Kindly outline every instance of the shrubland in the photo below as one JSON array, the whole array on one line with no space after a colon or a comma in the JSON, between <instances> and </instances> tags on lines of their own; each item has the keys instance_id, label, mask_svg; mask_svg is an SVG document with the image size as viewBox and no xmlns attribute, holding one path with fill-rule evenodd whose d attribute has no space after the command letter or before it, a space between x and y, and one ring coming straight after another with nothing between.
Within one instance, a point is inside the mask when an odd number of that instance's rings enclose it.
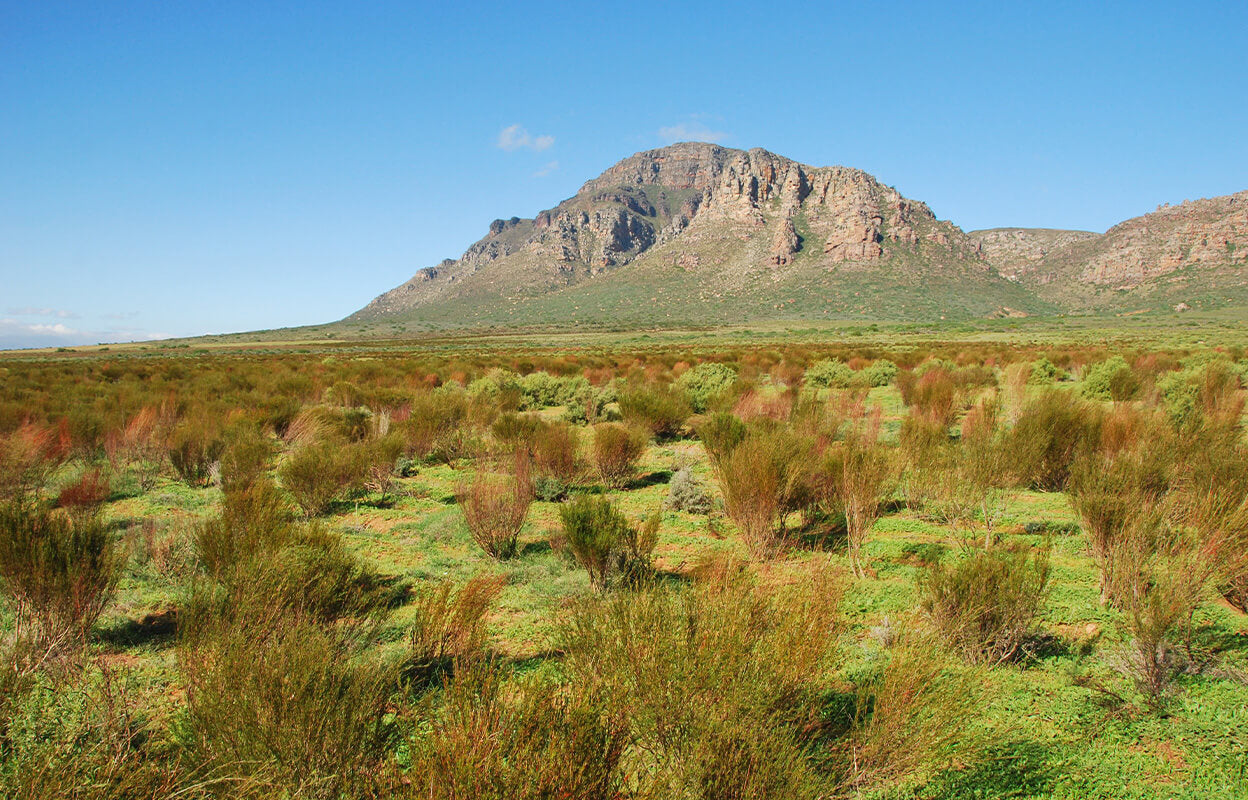
<instances>
[{"instance_id":1,"label":"shrubland","mask_svg":"<svg viewBox=\"0 0 1248 800\"><path fill-rule=\"evenodd\" d=\"M919 341L906 347L799 339L709 347L691 339L648 345L489 348L466 340L418 350L402 347L72 354L0 360L0 795L13 797L416 798L1237 797L1247 792L1239 746L1248 726L1233 710L1248 703L1248 476L1242 350Z\"/></svg>"}]
</instances>

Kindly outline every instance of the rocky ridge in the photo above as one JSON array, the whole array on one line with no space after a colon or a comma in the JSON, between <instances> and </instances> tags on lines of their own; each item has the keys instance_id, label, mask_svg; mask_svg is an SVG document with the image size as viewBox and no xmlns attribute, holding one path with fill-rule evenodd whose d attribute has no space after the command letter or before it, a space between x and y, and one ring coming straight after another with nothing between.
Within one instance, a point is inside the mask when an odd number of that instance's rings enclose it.
<instances>
[{"instance_id":1,"label":"rocky ridge","mask_svg":"<svg viewBox=\"0 0 1248 800\"><path fill-rule=\"evenodd\" d=\"M706 143L684 143L632 155L585 183L573 197L530 218L498 219L463 255L417 272L409 281L379 297L348 319L414 319L436 326L539 319L553 324L586 316L584 305L600 320L631 318L637 304L668 304L658 319L705 316L708 323L794 314L805 317L867 315L885 318L996 316L1112 308L1142 300L1157 304L1185 291L1243 285L1248 253L1248 192L1169 207L1119 224L1106 233L1014 228L966 232L862 171L842 166L812 167L761 149L737 150Z\"/></svg>"}]
</instances>

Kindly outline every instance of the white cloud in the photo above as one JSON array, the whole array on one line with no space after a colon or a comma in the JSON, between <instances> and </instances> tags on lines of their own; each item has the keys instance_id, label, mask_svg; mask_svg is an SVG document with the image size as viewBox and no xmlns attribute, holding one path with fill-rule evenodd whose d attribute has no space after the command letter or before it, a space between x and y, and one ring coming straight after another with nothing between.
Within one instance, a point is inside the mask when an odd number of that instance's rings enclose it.
<instances>
[{"instance_id":1,"label":"white cloud","mask_svg":"<svg viewBox=\"0 0 1248 800\"><path fill-rule=\"evenodd\" d=\"M61 309L26 307L8 309L9 314L17 316L31 316L54 317L64 319L76 319L81 316L71 311Z\"/></svg>"},{"instance_id":2,"label":"white cloud","mask_svg":"<svg viewBox=\"0 0 1248 800\"><path fill-rule=\"evenodd\" d=\"M128 328L100 331L77 330L60 323L26 323L10 318L0 319L0 350L29 348L71 346L124 341L144 341L167 338L167 334Z\"/></svg>"},{"instance_id":3,"label":"white cloud","mask_svg":"<svg viewBox=\"0 0 1248 800\"><path fill-rule=\"evenodd\" d=\"M557 160L553 160L544 165L541 169L533 173L534 177L544 177L559 169L559 163Z\"/></svg>"},{"instance_id":4,"label":"white cloud","mask_svg":"<svg viewBox=\"0 0 1248 800\"><path fill-rule=\"evenodd\" d=\"M730 133L714 130L699 121L690 121L660 128L658 132L659 138L668 144L685 141L701 141L719 143L731 137Z\"/></svg>"},{"instance_id":5,"label":"white cloud","mask_svg":"<svg viewBox=\"0 0 1248 800\"><path fill-rule=\"evenodd\" d=\"M503 129L499 134L497 140L497 147L509 152L524 148L539 152L547 149L553 145L555 140L553 136L545 135L532 136L524 127L518 124L513 124Z\"/></svg>"}]
</instances>

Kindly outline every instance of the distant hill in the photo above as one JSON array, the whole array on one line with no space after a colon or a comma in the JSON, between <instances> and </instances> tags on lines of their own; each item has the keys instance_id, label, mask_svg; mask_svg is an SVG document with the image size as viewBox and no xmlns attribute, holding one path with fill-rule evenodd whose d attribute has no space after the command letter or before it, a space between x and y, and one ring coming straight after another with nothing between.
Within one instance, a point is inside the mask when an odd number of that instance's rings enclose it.
<instances>
[{"instance_id":1,"label":"distant hill","mask_svg":"<svg viewBox=\"0 0 1248 800\"><path fill-rule=\"evenodd\" d=\"M737 150L704 143L684 143L632 155L583 185L575 196L530 218L499 219L460 257L423 269L343 322L387 325L395 330L584 325L650 326L726 324L757 320L850 319L919 321L1115 309L1141 303L1169 303L1186 290L1201 292L1199 304L1214 302L1208 292L1243 287L1248 240L1244 194L1167 208L1101 233L1007 228L969 234L861 170L844 167L811 167L761 149Z\"/></svg>"},{"instance_id":2,"label":"distant hill","mask_svg":"<svg viewBox=\"0 0 1248 800\"><path fill-rule=\"evenodd\" d=\"M1004 275L1015 277L1040 297L1060 307L1076 311L1150 309L1183 304L1193 309L1248 302L1248 191L1231 195L1160 207L1157 211L1124 221L1099 236L1085 232L1014 229L972 232L971 238L979 243L986 258Z\"/></svg>"}]
</instances>

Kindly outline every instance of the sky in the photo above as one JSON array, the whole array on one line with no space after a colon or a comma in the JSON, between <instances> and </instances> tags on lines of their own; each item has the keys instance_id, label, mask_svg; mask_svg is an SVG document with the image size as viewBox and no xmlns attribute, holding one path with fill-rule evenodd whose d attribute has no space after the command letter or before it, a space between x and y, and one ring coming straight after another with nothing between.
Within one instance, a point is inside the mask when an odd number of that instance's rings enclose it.
<instances>
[{"instance_id":1,"label":"sky","mask_svg":"<svg viewBox=\"0 0 1248 800\"><path fill-rule=\"evenodd\" d=\"M581 184L629 154L682 140L712 140L731 147L761 147L808 164L860 167L965 229L1016 226L1101 230L1160 205L1248 189L1248 70L1243 63L1246 3L734 3L227 2L127 3L0 0L0 348L122 341L295 326L341 319L426 266L460 254L498 218L532 216L574 194Z\"/></svg>"}]
</instances>

